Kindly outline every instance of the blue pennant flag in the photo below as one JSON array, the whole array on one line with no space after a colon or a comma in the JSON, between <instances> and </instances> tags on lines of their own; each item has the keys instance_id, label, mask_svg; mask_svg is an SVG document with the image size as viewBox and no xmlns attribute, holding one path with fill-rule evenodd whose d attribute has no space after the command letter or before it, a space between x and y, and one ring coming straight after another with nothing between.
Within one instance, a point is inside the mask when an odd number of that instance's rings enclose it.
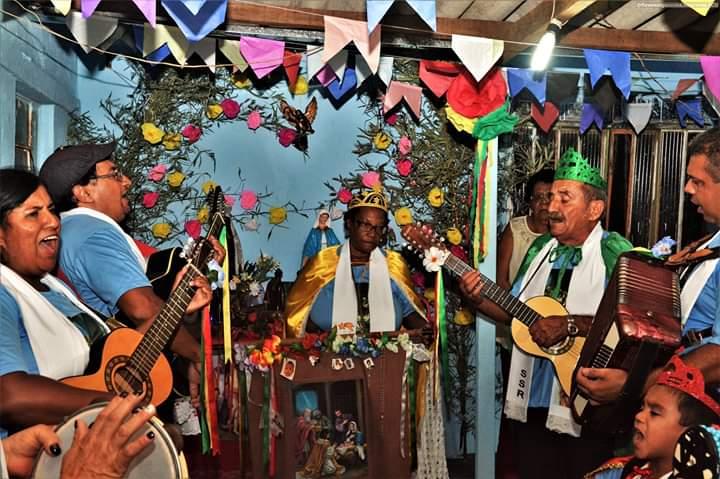
<instances>
[{"instance_id":1,"label":"blue pennant flag","mask_svg":"<svg viewBox=\"0 0 720 479\"><path fill-rule=\"evenodd\" d=\"M357 81L357 77L354 69L346 66L341 83L336 77L327 87L328 91L335 100L339 100L356 87Z\"/></svg>"},{"instance_id":2,"label":"blue pennant flag","mask_svg":"<svg viewBox=\"0 0 720 479\"><path fill-rule=\"evenodd\" d=\"M161 4L172 18L188 40L192 42L196 42L201 40L225 21L228 0L161 0Z\"/></svg>"},{"instance_id":3,"label":"blue pennant flag","mask_svg":"<svg viewBox=\"0 0 720 479\"><path fill-rule=\"evenodd\" d=\"M436 0L406 0L407 2L430 28L435 32L437 28L436 9Z\"/></svg>"},{"instance_id":4,"label":"blue pennant flag","mask_svg":"<svg viewBox=\"0 0 720 479\"><path fill-rule=\"evenodd\" d=\"M366 9L368 32L372 32L376 27L387 12L394 2L394 0L366 0Z\"/></svg>"},{"instance_id":5,"label":"blue pennant flag","mask_svg":"<svg viewBox=\"0 0 720 479\"><path fill-rule=\"evenodd\" d=\"M537 72L527 69L507 68L507 77L511 96L514 97L520 93L523 89L527 89L535 98L540 105L544 105L546 100L547 80L547 76L545 72Z\"/></svg>"},{"instance_id":6,"label":"blue pennant flag","mask_svg":"<svg viewBox=\"0 0 720 479\"><path fill-rule=\"evenodd\" d=\"M593 89L598 81L608 70L617 88L621 91L627 100L629 97L631 85L630 53L626 52L607 51L603 50L584 49L584 55L589 69L591 82Z\"/></svg>"},{"instance_id":7,"label":"blue pennant flag","mask_svg":"<svg viewBox=\"0 0 720 479\"><path fill-rule=\"evenodd\" d=\"M164 44L157 49L146 56L145 58L152 61L162 61L169 56L171 52L167 44ZM142 56L144 39L144 26L134 26L133 30L135 41L135 46Z\"/></svg>"},{"instance_id":8,"label":"blue pennant flag","mask_svg":"<svg viewBox=\"0 0 720 479\"><path fill-rule=\"evenodd\" d=\"M592 124L595 124L599 130L602 130L604 123L604 118L603 113L595 104L589 103L584 103L580 123L580 135L584 134Z\"/></svg>"},{"instance_id":9,"label":"blue pennant flag","mask_svg":"<svg viewBox=\"0 0 720 479\"><path fill-rule=\"evenodd\" d=\"M702 101L699 97L694 99L684 100L676 100L676 109L681 127L686 129L686 120L689 116L698 126L703 127L704 125L704 120L702 112Z\"/></svg>"}]
</instances>

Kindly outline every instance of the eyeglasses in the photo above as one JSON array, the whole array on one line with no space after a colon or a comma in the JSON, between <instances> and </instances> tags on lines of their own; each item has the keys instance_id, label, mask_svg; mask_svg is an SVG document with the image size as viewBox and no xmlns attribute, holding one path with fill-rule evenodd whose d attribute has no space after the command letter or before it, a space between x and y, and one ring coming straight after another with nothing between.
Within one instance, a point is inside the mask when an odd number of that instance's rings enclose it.
<instances>
[{"instance_id":1,"label":"eyeglasses","mask_svg":"<svg viewBox=\"0 0 720 479\"><path fill-rule=\"evenodd\" d=\"M109 173L101 175L96 175L91 177L90 179L95 179L97 180L106 178L108 179L112 179L116 181L121 182L125 178L125 174L120 170L118 169L114 169Z\"/></svg>"},{"instance_id":2,"label":"eyeglasses","mask_svg":"<svg viewBox=\"0 0 720 479\"><path fill-rule=\"evenodd\" d=\"M374 225L368 222L363 221L359 220L354 220L357 227L361 232L368 233L374 231L377 235L381 236L387 233L388 229L387 225Z\"/></svg>"},{"instance_id":3,"label":"eyeglasses","mask_svg":"<svg viewBox=\"0 0 720 479\"><path fill-rule=\"evenodd\" d=\"M531 201L537 201L541 203L551 203L553 194L549 192L547 193L543 193L536 195L531 196Z\"/></svg>"}]
</instances>

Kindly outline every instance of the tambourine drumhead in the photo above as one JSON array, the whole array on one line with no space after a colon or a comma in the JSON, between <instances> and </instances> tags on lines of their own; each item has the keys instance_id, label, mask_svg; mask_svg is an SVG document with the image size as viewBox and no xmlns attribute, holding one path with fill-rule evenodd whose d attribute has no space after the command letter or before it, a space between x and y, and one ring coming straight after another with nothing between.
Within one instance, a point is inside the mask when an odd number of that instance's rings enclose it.
<instances>
[{"instance_id":1,"label":"tambourine drumhead","mask_svg":"<svg viewBox=\"0 0 720 479\"><path fill-rule=\"evenodd\" d=\"M125 477L129 479L188 479L187 469L182 453L178 454L169 435L164 429L162 421L154 417L135 434L134 438L151 431L155 431L155 438L152 443L145 448L142 453L133 460ZM64 455L71 448L74 435L74 421L81 419L87 424L91 424L107 403L98 403L80 410L68 418L55 429L59 437L62 454L58 457L53 457L43 451L37 457L32 477L39 479L50 479L59 478Z\"/></svg>"}]
</instances>

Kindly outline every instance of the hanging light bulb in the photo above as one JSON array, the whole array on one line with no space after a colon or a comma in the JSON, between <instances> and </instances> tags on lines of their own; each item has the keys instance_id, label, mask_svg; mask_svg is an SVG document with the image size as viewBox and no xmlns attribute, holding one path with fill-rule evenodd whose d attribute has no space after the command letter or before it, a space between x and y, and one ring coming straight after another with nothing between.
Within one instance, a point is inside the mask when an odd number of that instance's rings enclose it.
<instances>
[{"instance_id":1,"label":"hanging light bulb","mask_svg":"<svg viewBox=\"0 0 720 479\"><path fill-rule=\"evenodd\" d=\"M543 35L538 43L532 56L530 69L532 70L541 71L546 69L550 60L557 40L557 35L562 27L562 22L554 18L550 22L547 30Z\"/></svg>"}]
</instances>

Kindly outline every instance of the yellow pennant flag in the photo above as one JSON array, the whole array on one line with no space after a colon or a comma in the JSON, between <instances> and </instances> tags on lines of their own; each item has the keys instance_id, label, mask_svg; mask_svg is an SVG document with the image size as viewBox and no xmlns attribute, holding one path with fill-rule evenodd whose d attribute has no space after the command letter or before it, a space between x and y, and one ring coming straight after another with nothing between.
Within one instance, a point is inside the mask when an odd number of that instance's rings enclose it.
<instances>
[{"instance_id":1,"label":"yellow pennant flag","mask_svg":"<svg viewBox=\"0 0 720 479\"><path fill-rule=\"evenodd\" d=\"M714 0L681 0L683 4L684 4L692 9L700 15L706 16L710 8L713 6Z\"/></svg>"}]
</instances>

